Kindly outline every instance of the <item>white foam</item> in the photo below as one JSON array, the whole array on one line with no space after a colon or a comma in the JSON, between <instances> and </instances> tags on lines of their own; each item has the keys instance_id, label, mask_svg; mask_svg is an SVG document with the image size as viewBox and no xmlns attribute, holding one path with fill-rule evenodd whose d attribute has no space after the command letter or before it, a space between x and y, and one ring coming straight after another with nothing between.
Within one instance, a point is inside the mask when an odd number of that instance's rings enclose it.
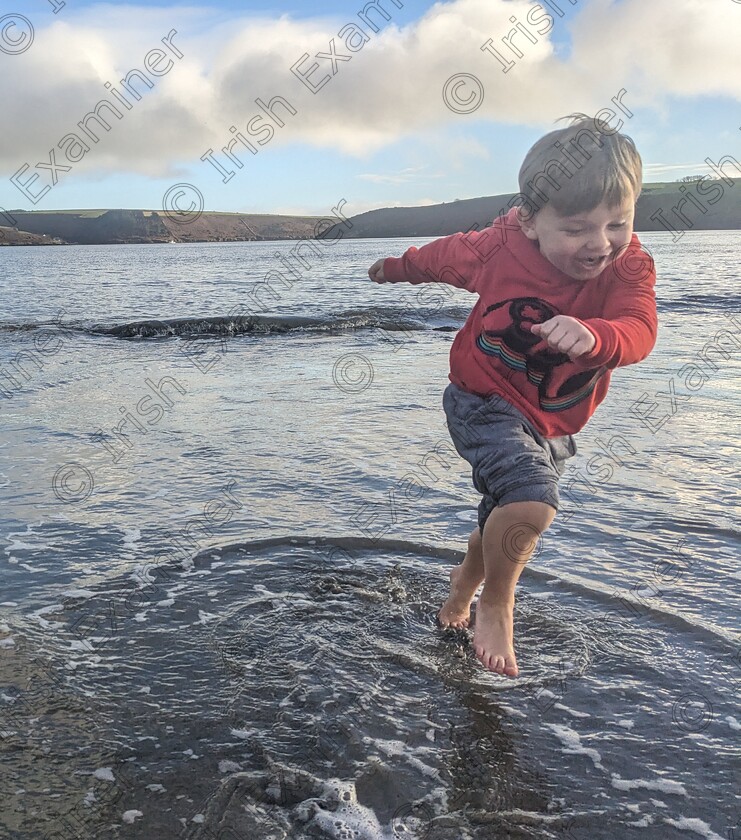
<instances>
[{"instance_id":1,"label":"white foam","mask_svg":"<svg viewBox=\"0 0 741 840\"><path fill-rule=\"evenodd\" d=\"M124 538L123 539L123 545L133 545L141 539L141 530L138 528L134 528L132 529L123 529Z\"/></svg>"},{"instance_id":2,"label":"white foam","mask_svg":"<svg viewBox=\"0 0 741 840\"><path fill-rule=\"evenodd\" d=\"M89 590L83 589L70 589L72 590L67 590L62 593L64 596L72 598L81 598L88 599L94 597L96 593Z\"/></svg>"},{"instance_id":3,"label":"white foam","mask_svg":"<svg viewBox=\"0 0 741 840\"><path fill-rule=\"evenodd\" d=\"M115 778L112 771L108 766L104 768L99 768L93 772L93 776L98 779L106 781L114 782Z\"/></svg>"},{"instance_id":4,"label":"white foam","mask_svg":"<svg viewBox=\"0 0 741 840\"><path fill-rule=\"evenodd\" d=\"M725 719L731 729L736 731L741 730L741 725L735 717L729 715L725 717Z\"/></svg>"},{"instance_id":5,"label":"white foam","mask_svg":"<svg viewBox=\"0 0 741 840\"><path fill-rule=\"evenodd\" d=\"M694 741L700 746L708 747L714 749L715 749L715 742L710 740L704 733L685 733L685 737Z\"/></svg>"},{"instance_id":6,"label":"white foam","mask_svg":"<svg viewBox=\"0 0 741 840\"><path fill-rule=\"evenodd\" d=\"M86 658L76 659L71 659L66 662L64 667L68 670L74 671L78 668L88 665L98 665L103 659L98 655L92 655ZM90 643L98 641L92 636L89 641ZM87 696L95 696L95 693L89 693L83 692Z\"/></svg>"},{"instance_id":7,"label":"white foam","mask_svg":"<svg viewBox=\"0 0 741 840\"><path fill-rule=\"evenodd\" d=\"M76 650L90 651L92 649L91 646L92 636L90 640L70 640L68 643L69 647L67 649L71 651Z\"/></svg>"},{"instance_id":8,"label":"white foam","mask_svg":"<svg viewBox=\"0 0 741 840\"><path fill-rule=\"evenodd\" d=\"M305 820L312 817L307 827L320 830L322 836L337 838L351 837L355 840L395 840L399 835L383 828L373 811L358 803L354 783L333 778L323 783L323 795L336 809L331 811L319 810L306 801L297 807L297 815ZM420 820L420 828L424 827Z\"/></svg>"},{"instance_id":9,"label":"white foam","mask_svg":"<svg viewBox=\"0 0 741 840\"><path fill-rule=\"evenodd\" d=\"M19 563L20 567L27 571L31 573L39 573L45 570L41 568L37 568L30 565L26 563Z\"/></svg>"},{"instance_id":10,"label":"white foam","mask_svg":"<svg viewBox=\"0 0 741 840\"><path fill-rule=\"evenodd\" d=\"M419 746L412 748L403 741L364 737L364 742L371 743L391 758L401 758L419 770L425 775L436 778L440 776L440 772L438 769L426 764L411 753L421 753L425 755L436 756L438 751L425 747Z\"/></svg>"},{"instance_id":11,"label":"white foam","mask_svg":"<svg viewBox=\"0 0 741 840\"><path fill-rule=\"evenodd\" d=\"M556 699L558 695L545 688L541 688L538 693L538 697L541 698Z\"/></svg>"},{"instance_id":12,"label":"white foam","mask_svg":"<svg viewBox=\"0 0 741 840\"><path fill-rule=\"evenodd\" d=\"M698 818L689 818L681 817L677 820L669 818L664 818L664 822L675 827L680 830L693 832L709 840L724 840L724 838L712 831L709 825Z\"/></svg>"},{"instance_id":13,"label":"white foam","mask_svg":"<svg viewBox=\"0 0 741 840\"><path fill-rule=\"evenodd\" d=\"M592 761L595 767L603 770L605 769L601 761L601 755L596 749L584 747L581 743L581 739L579 734L568 726L557 724L551 724L547 723L543 725L552 730L556 736L566 748L564 751L567 754L582 754L588 756Z\"/></svg>"},{"instance_id":14,"label":"white foam","mask_svg":"<svg viewBox=\"0 0 741 840\"><path fill-rule=\"evenodd\" d=\"M526 824L531 825L541 823L547 825L555 823L561 823L563 819L563 815L559 814L546 814L541 812L529 811L519 808L513 808L509 809L497 811L500 816L518 818L519 822L527 821Z\"/></svg>"},{"instance_id":15,"label":"white foam","mask_svg":"<svg viewBox=\"0 0 741 840\"><path fill-rule=\"evenodd\" d=\"M38 617L52 612L61 612L63 609L63 605L60 603L50 605L46 606L32 612L30 615L34 617Z\"/></svg>"},{"instance_id":16,"label":"white foam","mask_svg":"<svg viewBox=\"0 0 741 840\"><path fill-rule=\"evenodd\" d=\"M624 719L616 721L616 725L620 726L627 729L633 729L635 725L634 721L630 719Z\"/></svg>"},{"instance_id":17,"label":"white foam","mask_svg":"<svg viewBox=\"0 0 741 840\"><path fill-rule=\"evenodd\" d=\"M14 647L15 643L14 638L11 636L1 639L0 640L0 648L7 648Z\"/></svg>"},{"instance_id":18,"label":"white foam","mask_svg":"<svg viewBox=\"0 0 741 840\"><path fill-rule=\"evenodd\" d=\"M220 617L216 614L209 613L199 609L198 614L200 619L194 624L205 624Z\"/></svg>"},{"instance_id":19,"label":"white foam","mask_svg":"<svg viewBox=\"0 0 741 840\"><path fill-rule=\"evenodd\" d=\"M636 821L628 822L625 824L637 827L647 827L653 823L653 818L648 815L644 815L641 819Z\"/></svg>"},{"instance_id":20,"label":"white foam","mask_svg":"<svg viewBox=\"0 0 741 840\"><path fill-rule=\"evenodd\" d=\"M158 602L156 602L156 606L159 607L167 607L172 606L175 602L174 598L169 598Z\"/></svg>"},{"instance_id":21,"label":"white foam","mask_svg":"<svg viewBox=\"0 0 741 840\"><path fill-rule=\"evenodd\" d=\"M218 765L219 772L223 774L228 773L241 771L241 765L233 761L227 760L221 760Z\"/></svg>"},{"instance_id":22,"label":"white foam","mask_svg":"<svg viewBox=\"0 0 741 840\"><path fill-rule=\"evenodd\" d=\"M142 812L138 810L130 810L125 812L122 816L123 822L129 824L133 824L137 818L144 816Z\"/></svg>"},{"instance_id":23,"label":"white foam","mask_svg":"<svg viewBox=\"0 0 741 840\"><path fill-rule=\"evenodd\" d=\"M521 709L514 708L503 703L498 703L498 705L508 716L517 717L525 719L529 716L520 710Z\"/></svg>"},{"instance_id":24,"label":"white foam","mask_svg":"<svg viewBox=\"0 0 741 840\"><path fill-rule=\"evenodd\" d=\"M243 740L247 740L257 735L258 734L257 730L231 729L230 734L234 736Z\"/></svg>"},{"instance_id":25,"label":"white foam","mask_svg":"<svg viewBox=\"0 0 741 840\"><path fill-rule=\"evenodd\" d=\"M54 549L56 546L44 543L27 543L16 540L11 540L10 545L4 549L6 554L10 554L13 550L26 550L49 549ZM9 537L15 536L10 533Z\"/></svg>"},{"instance_id":26,"label":"white foam","mask_svg":"<svg viewBox=\"0 0 741 840\"><path fill-rule=\"evenodd\" d=\"M617 774L612 774L612 786L619 790L625 791L639 788L649 790L657 790L667 794L682 795L687 797L687 792L683 785L675 781L664 779L659 779L651 781L638 779L634 780L624 780Z\"/></svg>"},{"instance_id":27,"label":"white foam","mask_svg":"<svg viewBox=\"0 0 741 840\"><path fill-rule=\"evenodd\" d=\"M578 711L559 703L554 704L554 708L560 710L565 711L572 716L576 718L587 718L591 716L587 713Z\"/></svg>"},{"instance_id":28,"label":"white foam","mask_svg":"<svg viewBox=\"0 0 741 840\"><path fill-rule=\"evenodd\" d=\"M155 793L162 793L166 792L166 788L161 784L150 784L146 786L147 791L148 790Z\"/></svg>"}]
</instances>

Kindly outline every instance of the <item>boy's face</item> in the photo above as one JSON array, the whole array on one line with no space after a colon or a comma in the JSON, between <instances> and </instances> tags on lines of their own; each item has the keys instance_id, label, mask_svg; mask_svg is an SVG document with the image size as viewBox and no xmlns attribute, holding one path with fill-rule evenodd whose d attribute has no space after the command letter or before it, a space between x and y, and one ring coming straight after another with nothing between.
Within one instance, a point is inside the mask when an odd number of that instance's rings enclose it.
<instances>
[{"instance_id":1,"label":"boy's face","mask_svg":"<svg viewBox=\"0 0 741 840\"><path fill-rule=\"evenodd\" d=\"M619 250L628 244L632 238L635 207L635 199L631 196L623 205L610 207L603 203L587 213L581 213L571 216L561 216L548 203L527 221L520 219L522 229L527 237L537 242L541 253L558 269L574 279L584 281L598 277L609 264Z\"/></svg>"}]
</instances>

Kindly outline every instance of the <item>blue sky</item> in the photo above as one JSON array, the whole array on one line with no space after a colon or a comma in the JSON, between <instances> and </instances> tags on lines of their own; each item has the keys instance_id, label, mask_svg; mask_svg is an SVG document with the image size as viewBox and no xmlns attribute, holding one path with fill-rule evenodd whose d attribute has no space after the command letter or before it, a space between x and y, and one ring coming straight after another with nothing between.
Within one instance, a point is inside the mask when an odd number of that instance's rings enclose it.
<instances>
[{"instance_id":1,"label":"blue sky","mask_svg":"<svg viewBox=\"0 0 741 840\"><path fill-rule=\"evenodd\" d=\"M353 54L343 46L339 28L357 18L366 1L327 0L318 8L310 3L216 2L205 7L153 0L145 5L68 0L55 16L51 0L26 2L22 14L33 25L34 41L21 52L20 30L6 30L10 49L0 53L4 84L0 101L5 119L0 151L4 173L0 183L0 207L30 209L126 207L161 209L165 192L176 183L192 184L202 195L207 210L324 214L342 198L351 214L382 206L419 205L517 190L517 169L526 151L560 116L576 110L594 114L622 89L631 117L620 113L644 160L644 181L664 181L709 171L704 159L738 155L741 4L728 0L709 0L702 9L692 0L552 0L564 11L546 34L528 20L540 4L523 0L453 0L443 3L381 1L391 18L375 33L366 26L367 43ZM103 96L111 96L102 85L143 66L144 57L173 29L182 55L139 101L94 144L76 125ZM290 100L298 111L253 155L238 144L233 150L244 166L239 170L221 151L234 124L245 137L248 120L261 113L254 100L277 95ZM314 94L289 68L302 55L327 51L330 37L349 60L337 61L337 73ZM443 91L447 80L460 74L476 78L484 99L474 111L446 107ZM59 141L72 130L87 140L91 150L78 162L67 161ZM217 160L235 172L227 184L213 166L198 158L211 147ZM480 47L488 39L512 63L508 72ZM55 184L47 166L51 149L68 170L58 172ZM513 17L529 32L504 43ZM328 59L318 59L317 80L330 71ZM40 175L26 194L18 185L34 174ZM543 0L539 20L549 8ZM51 187L33 203L44 185Z\"/></svg>"}]
</instances>

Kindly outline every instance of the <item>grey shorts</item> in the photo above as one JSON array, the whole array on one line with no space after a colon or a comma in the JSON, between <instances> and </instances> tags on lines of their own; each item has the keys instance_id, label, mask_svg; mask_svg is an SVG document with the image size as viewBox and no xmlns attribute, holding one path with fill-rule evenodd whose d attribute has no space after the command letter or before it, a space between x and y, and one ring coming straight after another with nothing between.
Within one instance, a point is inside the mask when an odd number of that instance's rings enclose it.
<instances>
[{"instance_id":1,"label":"grey shorts","mask_svg":"<svg viewBox=\"0 0 741 840\"><path fill-rule=\"evenodd\" d=\"M484 523L494 507L521 501L541 501L559 510L558 480L565 468L565 461L577 453L576 443L572 435L550 438L543 437L521 413L503 398L497 395L485 398L466 392L451 383L444 392L443 403L450 435L459 454L471 464L473 484L483 497L478 507L478 523L483 532Z\"/></svg>"}]
</instances>

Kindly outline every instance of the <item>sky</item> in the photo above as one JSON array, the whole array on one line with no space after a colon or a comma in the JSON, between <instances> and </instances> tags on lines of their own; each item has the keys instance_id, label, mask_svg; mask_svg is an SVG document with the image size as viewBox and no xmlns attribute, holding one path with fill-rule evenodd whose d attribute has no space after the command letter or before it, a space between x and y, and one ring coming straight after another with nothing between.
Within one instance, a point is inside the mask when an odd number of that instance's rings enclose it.
<instances>
[{"instance_id":1,"label":"sky","mask_svg":"<svg viewBox=\"0 0 741 840\"><path fill-rule=\"evenodd\" d=\"M193 203L208 211L325 215L343 200L346 216L381 207L424 205L517 191L517 174L525 153L539 137L563 124L555 120L573 112L599 114L635 141L644 161L644 183L710 173L708 160L741 159L741 0L451 0L435 3L412 0L325 0L321 3L218 1L205 5L148 0L146 4L86 2L82 0L25 0L11 4L0 2L0 114L0 211L105 208L186 209Z\"/></svg>"}]
</instances>

